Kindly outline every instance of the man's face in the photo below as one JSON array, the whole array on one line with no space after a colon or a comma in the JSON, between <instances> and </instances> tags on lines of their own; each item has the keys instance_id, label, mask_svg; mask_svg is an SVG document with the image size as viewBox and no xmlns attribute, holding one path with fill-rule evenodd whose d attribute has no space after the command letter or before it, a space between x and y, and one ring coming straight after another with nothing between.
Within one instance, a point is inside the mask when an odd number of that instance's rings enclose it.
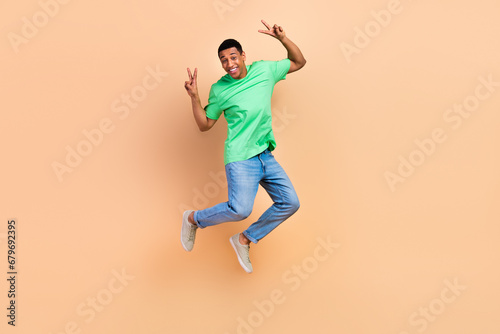
<instances>
[{"instance_id":1,"label":"man's face","mask_svg":"<svg viewBox=\"0 0 500 334\"><path fill-rule=\"evenodd\" d=\"M247 73L245 62L246 58L245 52L240 53L235 47L231 47L233 48L226 49L219 52L219 58L221 62L223 68L232 78L237 79L241 79L245 77Z\"/></svg>"}]
</instances>

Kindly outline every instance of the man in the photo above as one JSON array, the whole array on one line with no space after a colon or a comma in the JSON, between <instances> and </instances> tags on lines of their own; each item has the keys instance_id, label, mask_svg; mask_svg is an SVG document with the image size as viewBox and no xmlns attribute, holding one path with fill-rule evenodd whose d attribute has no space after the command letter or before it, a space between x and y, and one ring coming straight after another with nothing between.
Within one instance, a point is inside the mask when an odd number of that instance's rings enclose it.
<instances>
[{"instance_id":1,"label":"man","mask_svg":"<svg viewBox=\"0 0 500 334\"><path fill-rule=\"evenodd\" d=\"M272 28L262 19L267 30L258 30L279 40L288 52L288 58L278 61L258 61L245 66L246 55L239 43L233 39L224 40L217 51L222 67L228 73L211 87L207 106L202 109L197 87L197 67L193 73L187 68L189 79L185 84L185 89L191 98L193 114L200 131L206 131L212 128L223 111L228 125L228 134L225 142L224 159L228 188L228 201L203 210L188 210L184 212L181 231L181 243L186 251L191 251L193 247L197 228L203 228L226 222L243 220L250 215L259 184L265 189L275 203L263 213L261 217L246 230L231 237L230 242L234 249L240 264L246 272L251 273L253 269L249 257L249 242L256 243L298 210L300 204L292 183L283 169L278 163L271 152L276 146L271 123L271 98L274 86L279 81L285 79L287 73L292 73L302 68L306 62L300 50L286 35L282 27L275 24Z\"/></svg>"}]
</instances>

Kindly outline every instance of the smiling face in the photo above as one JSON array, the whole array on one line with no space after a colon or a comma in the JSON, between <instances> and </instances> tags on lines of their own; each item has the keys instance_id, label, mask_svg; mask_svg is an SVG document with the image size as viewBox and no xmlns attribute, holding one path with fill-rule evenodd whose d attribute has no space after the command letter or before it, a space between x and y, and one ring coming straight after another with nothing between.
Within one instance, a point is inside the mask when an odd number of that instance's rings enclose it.
<instances>
[{"instance_id":1,"label":"smiling face","mask_svg":"<svg viewBox=\"0 0 500 334\"><path fill-rule=\"evenodd\" d=\"M245 77L247 73L247 69L245 64L246 56L244 50L241 54L235 47L230 48L226 49L219 52L219 58L221 62L223 69L234 79L241 79Z\"/></svg>"}]
</instances>

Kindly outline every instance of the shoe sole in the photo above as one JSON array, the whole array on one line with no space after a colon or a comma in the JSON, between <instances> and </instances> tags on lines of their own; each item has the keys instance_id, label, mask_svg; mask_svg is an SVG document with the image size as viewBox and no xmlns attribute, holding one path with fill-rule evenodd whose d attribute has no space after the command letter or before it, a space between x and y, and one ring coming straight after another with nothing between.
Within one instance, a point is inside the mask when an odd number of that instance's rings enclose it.
<instances>
[{"instance_id":1,"label":"shoe sole","mask_svg":"<svg viewBox=\"0 0 500 334\"><path fill-rule=\"evenodd\" d=\"M189 215L191 212L192 211L188 211L183 214L183 217L181 229L181 243L184 249L189 252L192 251L192 247L191 249L188 249L185 245L183 241L183 237L182 233L183 227L185 222L189 223L188 220ZM186 215L187 212L187 217Z\"/></svg>"},{"instance_id":2,"label":"shoe sole","mask_svg":"<svg viewBox=\"0 0 500 334\"><path fill-rule=\"evenodd\" d=\"M252 271L247 268L241 258L238 251L237 252L237 247L234 243L232 237L229 239L232 246L235 251L236 254L239 262L242 268L248 273L252 273Z\"/></svg>"}]
</instances>

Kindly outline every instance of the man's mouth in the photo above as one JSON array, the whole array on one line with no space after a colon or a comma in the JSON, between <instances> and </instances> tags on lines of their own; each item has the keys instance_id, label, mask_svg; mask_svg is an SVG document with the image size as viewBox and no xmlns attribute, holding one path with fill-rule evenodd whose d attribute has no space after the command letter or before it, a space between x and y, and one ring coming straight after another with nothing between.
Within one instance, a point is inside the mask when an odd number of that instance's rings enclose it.
<instances>
[{"instance_id":1,"label":"man's mouth","mask_svg":"<svg viewBox=\"0 0 500 334\"><path fill-rule=\"evenodd\" d=\"M230 68L229 73L233 74L236 73L236 72L238 68L239 67L235 67L231 69Z\"/></svg>"}]
</instances>

